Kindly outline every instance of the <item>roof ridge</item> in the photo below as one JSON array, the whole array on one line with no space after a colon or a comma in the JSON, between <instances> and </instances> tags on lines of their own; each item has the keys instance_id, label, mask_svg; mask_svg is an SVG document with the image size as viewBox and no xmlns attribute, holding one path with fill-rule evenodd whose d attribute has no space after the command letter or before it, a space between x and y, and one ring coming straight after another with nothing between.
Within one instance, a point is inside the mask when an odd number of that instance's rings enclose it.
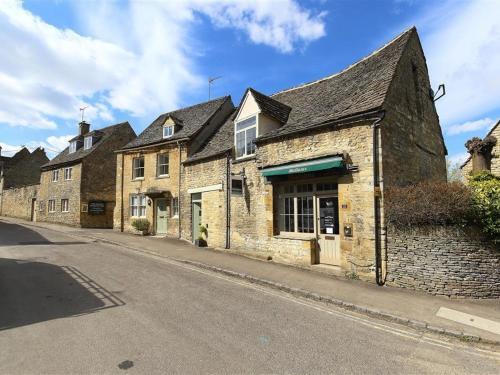
<instances>
[{"instance_id":1,"label":"roof ridge","mask_svg":"<svg viewBox=\"0 0 500 375\"><path fill-rule=\"evenodd\" d=\"M416 26L412 26L412 27L404 31L385 44L381 47L356 62L352 64L340 71L330 75L322 78L285 89L269 95L271 97L283 93L291 91L312 85L321 82L331 79L340 75L360 64L370 58L373 57L391 45L404 36L416 30Z\"/></svg>"},{"instance_id":2,"label":"roof ridge","mask_svg":"<svg viewBox=\"0 0 500 375\"><path fill-rule=\"evenodd\" d=\"M179 111L183 111L189 109L209 103L222 100L222 99L226 100L230 97L229 95L225 95L217 98L206 101L199 103L194 104L186 107L182 107L168 112L166 112L157 117L160 117L164 115L171 114Z\"/></svg>"}]
</instances>

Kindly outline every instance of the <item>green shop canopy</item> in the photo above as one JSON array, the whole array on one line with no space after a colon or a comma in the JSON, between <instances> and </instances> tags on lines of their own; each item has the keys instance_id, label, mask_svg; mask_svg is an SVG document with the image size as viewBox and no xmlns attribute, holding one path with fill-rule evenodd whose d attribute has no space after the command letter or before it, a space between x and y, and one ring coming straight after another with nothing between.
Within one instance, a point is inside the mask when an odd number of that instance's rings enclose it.
<instances>
[{"instance_id":1,"label":"green shop canopy","mask_svg":"<svg viewBox=\"0 0 500 375\"><path fill-rule=\"evenodd\" d=\"M286 175L304 173L323 170L338 168L344 168L344 163L342 157L338 156L334 157L331 157L295 163L282 166L272 167L262 169L262 175L266 177L282 175Z\"/></svg>"}]
</instances>

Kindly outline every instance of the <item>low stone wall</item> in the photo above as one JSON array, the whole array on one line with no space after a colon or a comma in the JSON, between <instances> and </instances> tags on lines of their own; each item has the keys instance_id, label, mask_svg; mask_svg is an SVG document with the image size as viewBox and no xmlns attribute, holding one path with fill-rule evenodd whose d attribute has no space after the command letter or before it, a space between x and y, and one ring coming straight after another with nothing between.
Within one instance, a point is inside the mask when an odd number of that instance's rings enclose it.
<instances>
[{"instance_id":1,"label":"low stone wall","mask_svg":"<svg viewBox=\"0 0 500 375\"><path fill-rule=\"evenodd\" d=\"M34 185L30 185L14 188L3 190L1 197L1 210L0 215L5 216L19 218L29 220L31 220L32 199L36 198L39 186L39 183ZM35 206L35 211L38 209Z\"/></svg>"},{"instance_id":2,"label":"low stone wall","mask_svg":"<svg viewBox=\"0 0 500 375\"><path fill-rule=\"evenodd\" d=\"M426 227L408 230L399 230L395 228L388 228L388 244L387 283L391 285L425 291L432 294L449 296L455 298L500 298L500 251L499 246L494 244L483 236L474 228L463 229L458 227Z\"/></svg>"}]
</instances>

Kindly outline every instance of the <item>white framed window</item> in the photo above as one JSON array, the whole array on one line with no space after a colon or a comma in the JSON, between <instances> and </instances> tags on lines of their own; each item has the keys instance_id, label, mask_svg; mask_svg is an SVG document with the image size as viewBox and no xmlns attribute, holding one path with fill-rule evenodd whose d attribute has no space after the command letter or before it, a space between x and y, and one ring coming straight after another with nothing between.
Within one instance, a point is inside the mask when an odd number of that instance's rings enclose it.
<instances>
[{"instance_id":1,"label":"white framed window","mask_svg":"<svg viewBox=\"0 0 500 375\"><path fill-rule=\"evenodd\" d=\"M172 217L178 217L179 215L179 199L178 197L174 197L173 199L172 197Z\"/></svg>"},{"instance_id":2,"label":"white framed window","mask_svg":"<svg viewBox=\"0 0 500 375\"><path fill-rule=\"evenodd\" d=\"M163 138L167 138L171 137L174 133L174 125L164 125L163 128Z\"/></svg>"},{"instance_id":3,"label":"white framed window","mask_svg":"<svg viewBox=\"0 0 500 375\"><path fill-rule=\"evenodd\" d=\"M57 182L59 177L59 170L53 170L52 173L52 182Z\"/></svg>"},{"instance_id":4,"label":"white framed window","mask_svg":"<svg viewBox=\"0 0 500 375\"><path fill-rule=\"evenodd\" d=\"M72 178L72 167L68 167L64 169L64 179L67 180L71 180Z\"/></svg>"},{"instance_id":5,"label":"white framed window","mask_svg":"<svg viewBox=\"0 0 500 375\"><path fill-rule=\"evenodd\" d=\"M133 217L145 217L146 215L146 196L144 195L131 195L130 200L130 216Z\"/></svg>"},{"instance_id":6,"label":"white framed window","mask_svg":"<svg viewBox=\"0 0 500 375\"><path fill-rule=\"evenodd\" d=\"M48 200L48 211L52 213L56 211L56 201L52 199L50 200Z\"/></svg>"},{"instance_id":7,"label":"white framed window","mask_svg":"<svg viewBox=\"0 0 500 375\"><path fill-rule=\"evenodd\" d=\"M92 146L93 141L92 136L88 136L84 138L84 150L87 150L91 148Z\"/></svg>"},{"instance_id":8,"label":"white framed window","mask_svg":"<svg viewBox=\"0 0 500 375\"><path fill-rule=\"evenodd\" d=\"M137 179L144 178L144 157L138 157L133 159L133 179Z\"/></svg>"},{"instance_id":9,"label":"white framed window","mask_svg":"<svg viewBox=\"0 0 500 375\"><path fill-rule=\"evenodd\" d=\"M69 153L73 153L76 152L77 148L77 141L72 141L71 143L70 141L69 152Z\"/></svg>"},{"instance_id":10,"label":"white framed window","mask_svg":"<svg viewBox=\"0 0 500 375\"><path fill-rule=\"evenodd\" d=\"M61 212L69 212L69 200L67 199L61 199Z\"/></svg>"},{"instance_id":11,"label":"white framed window","mask_svg":"<svg viewBox=\"0 0 500 375\"><path fill-rule=\"evenodd\" d=\"M254 142L257 136L257 116L253 116L246 119L239 121L235 123L235 138L236 158L240 158L248 156L254 155L256 147Z\"/></svg>"},{"instance_id":12,"label":"white framed window","mask_svg":"<svg viewBox=\"0 0 500 375\"><path fill-rule=\"evenodd\" d=\"M157 157L157 177L168 176L169 174L169 158L168 154L158 154Z\"/></svg>"}]
</instances>

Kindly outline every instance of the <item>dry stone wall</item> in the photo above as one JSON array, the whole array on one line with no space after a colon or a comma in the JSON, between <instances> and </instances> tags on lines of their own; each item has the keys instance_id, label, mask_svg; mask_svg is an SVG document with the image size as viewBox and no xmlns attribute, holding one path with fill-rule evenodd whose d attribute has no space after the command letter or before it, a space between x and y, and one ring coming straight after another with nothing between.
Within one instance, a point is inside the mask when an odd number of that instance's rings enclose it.
<instances>
[{"instance_id":1,"label":"dry stone wall","mask_svg":"<svg viewBox=\"0 0 500 375\"><path fill-rule=\"evenodd\" d=\"M39 186L39 184L34 184L15 188L7 189L3 191L0 197L2 201L1 204L1 210L0 215L5 216L19 218L27 220L31 220L32 206L32 201L36 198Z\"/></svg>"},{"instance_id":2,"label":"dry stone wall","mask_svg":"<svg viewBox=\"0 0 500 375\"><path fill-rule=\"evenodd\" d=\"M448 296L455 298L500 298L500 251L499 246L494 244L473 229L464 229L456 227L443 227L439 228L421 228L409 230L388 229L388 277L387 281L389 285L425 291L431 294Z\"/></svg>"}]
</instances>

